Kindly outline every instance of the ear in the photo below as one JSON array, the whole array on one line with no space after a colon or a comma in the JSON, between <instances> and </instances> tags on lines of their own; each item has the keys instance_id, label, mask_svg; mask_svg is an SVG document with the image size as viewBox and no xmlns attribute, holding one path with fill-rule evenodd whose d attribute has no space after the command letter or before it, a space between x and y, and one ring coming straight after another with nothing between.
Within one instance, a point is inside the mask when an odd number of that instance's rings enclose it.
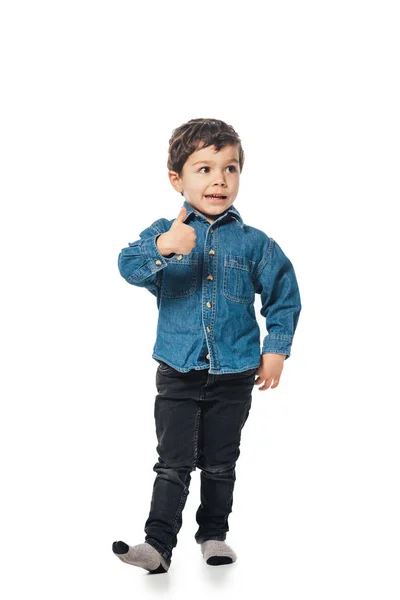
<instances>
[{"instance_id":1,"label":"ear","mask_svg":"<svg viewBox=\"0 0 400 600\"><path fill-rule=\"evenodd\" d=\"M171 183L171 184L175 190L181 193L182 193L183 188L180 177L179 176L175 171L169 170L168 172L168 176Z\"/></svg>"}]
</instances>

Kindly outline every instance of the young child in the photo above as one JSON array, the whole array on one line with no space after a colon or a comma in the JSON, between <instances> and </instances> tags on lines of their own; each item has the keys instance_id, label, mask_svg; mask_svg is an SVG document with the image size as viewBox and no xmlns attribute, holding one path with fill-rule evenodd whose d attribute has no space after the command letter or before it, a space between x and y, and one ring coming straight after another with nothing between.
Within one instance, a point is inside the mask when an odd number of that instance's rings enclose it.
<instances>
[{"instance_id":1,"label":"young child","mask_svg":"<svg viewBox=\"0 0 400 600\"><path fill-rule=\"evenodd\" d=\"M157 334L152 357L159 362L156 377L155 419L158 459L149 515L145 525L145 542L132 547L121 541L113 542L112 551L124 562L141 567L152 573L165 573L170 567L172 554L182 522L182 514L189 491L191 472L198 467L201 471L201 502L196 514L198 529L194 536L208 565L220 565L234 562L237 554L225 543L229 515L232 509L236 462L238 458L241 432L249 414L254 383L264 390L278 386L285 361L289 356L301 309L300 294L293 266L278 244L261 230L245 224L233 204L238 193L244 157L241 141L234 129L222 121L213 119L193 119L174 130L169 143L168 173L171 184L185 199L176 219L160 218L139 234L141 238L120 251L118 262L120 272L129 284L146 288L157 298L158 314ZM268 334L264 337L260 356L260 331L254 311L255 293L261 294L261 314L265 319Z\"/></svg>"}]
</instances>

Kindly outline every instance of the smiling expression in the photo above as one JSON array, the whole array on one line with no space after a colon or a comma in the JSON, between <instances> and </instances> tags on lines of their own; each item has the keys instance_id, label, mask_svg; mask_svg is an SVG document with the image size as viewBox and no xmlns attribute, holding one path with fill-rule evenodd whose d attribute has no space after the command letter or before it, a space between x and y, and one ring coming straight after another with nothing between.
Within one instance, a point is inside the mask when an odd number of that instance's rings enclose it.
<instances>
[{"instance_id":1,"label":"smiling expression","mask_svg":"<svg viewBox=\"0 0 400 600\"><path fill-rule=\"evenodd\" d=\"M183 193L185 200L194 210L204 215L211 224L232 205L238 193L240 173L238 145L227 145L217 153L214 146L209 146L196 151L189 156L184 165L180 178L175 171L168 171L169 178L174 189ZM221 199L213 198L212 194L226 196Z\"/></svg>"}]
</instances>

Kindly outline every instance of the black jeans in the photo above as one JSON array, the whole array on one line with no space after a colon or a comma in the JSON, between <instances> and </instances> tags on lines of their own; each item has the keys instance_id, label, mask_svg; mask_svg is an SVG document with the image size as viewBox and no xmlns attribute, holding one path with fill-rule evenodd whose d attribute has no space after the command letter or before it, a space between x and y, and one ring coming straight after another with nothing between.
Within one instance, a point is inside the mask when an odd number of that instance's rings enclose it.
<instances>
[{"instance_id":1,"label":"black jeans","mask_svg":"<svg viewBox=\"0 0 400 600\"><path fill-rule=\"evenodd\" d=\"M160 360L156 375L157 394L155 401L155 420L158 443L157 450L159 456L153 470L157 473L154 484L149 515L145 525L146 541L158 550L170 564L173 549L177 543L177 535L182 525L182 514L189 491L191 473L197 467L201 469L201 503L196 514L196 520L199 526L194 538L199 544L210 539L225 540L228 528L228 516L232 510L233 494L235 479L235 465L239 455L241 432L249 414L257 368L240 373L210 375L208 369L181 373Z\"/></svg>"}]
</instances>

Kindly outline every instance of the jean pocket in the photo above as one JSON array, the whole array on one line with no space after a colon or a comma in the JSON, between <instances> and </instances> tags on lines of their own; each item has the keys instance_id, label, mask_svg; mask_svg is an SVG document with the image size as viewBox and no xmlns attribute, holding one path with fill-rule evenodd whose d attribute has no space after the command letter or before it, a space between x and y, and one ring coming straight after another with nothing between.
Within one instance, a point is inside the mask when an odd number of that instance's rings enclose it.
<instances>
[{"instance_id":1,"label":"jean pocket","mask_svg":"<svg viewBox=\"0 0 400 600\"><path fill-rule=\"evenodd\" d=\"M223 292L225 297L232 301L246 304L253 303L255 296L255 290L252 275L255 263L243 256L237 256L226 254L224 262L224 269Z\"/></svg>"},{"instance_id":2,"label":"jean pocket","mask_svg":"<svg viewBox=\"0 0 400 600\"><path fill-rule=\"evenodd\" d=\"M159 365L158 370L159 373L166 374L176 372L176 370L172 367L166 363L162 361L159 361Z\"/></svg>"},{"instance_id":3,"label":"jean pocket","mask_svg":"<svg viewBox=\"0 0 400 600\"><path fill-rule=\"evenodd\" d=\"M242 372L241 376L242 375L244 377L254 378L258 369L258 367Z\"/></svg>"},{"instance_id":4,"label":"jean pocket","mask_svg":"<svg viewBox=\"0 0 400 600\"><path fill-rule=\"evenodd\" d=\"M199 252L192 252L188 255L177 254L169 260L167 266L162 272L161 295L166 298L181 298L189 296L193 294L197 288L199 277Z\"/></svg>"}]
</instances>

